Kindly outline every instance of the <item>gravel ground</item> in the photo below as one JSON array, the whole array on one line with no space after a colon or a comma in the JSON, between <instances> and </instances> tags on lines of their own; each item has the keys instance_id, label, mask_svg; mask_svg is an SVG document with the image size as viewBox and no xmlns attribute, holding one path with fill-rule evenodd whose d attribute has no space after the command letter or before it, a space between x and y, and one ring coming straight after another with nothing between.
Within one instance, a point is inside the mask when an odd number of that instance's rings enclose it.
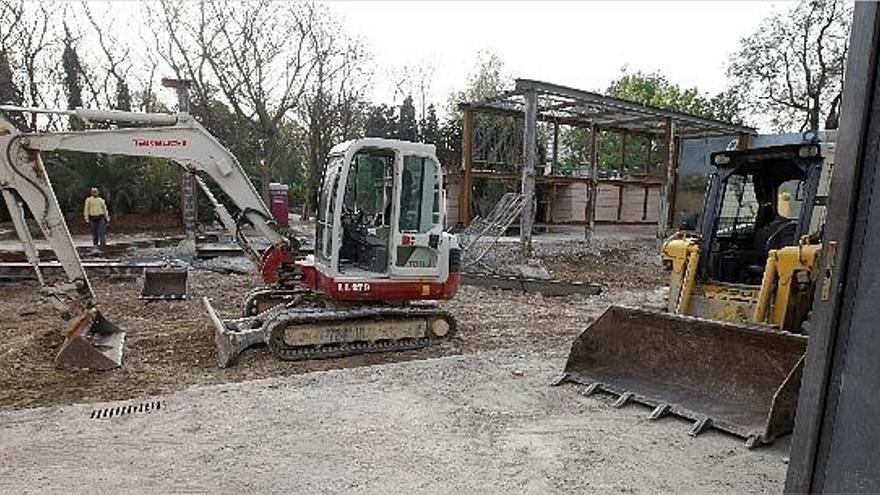
<instances>
[{"instance_id":1,"label":"gravel ground","mask_svg":"<svg viewBox=\"0 0 880 495\"><path fill-rule=\"evenodd\" d=\"M763 449L748 451L740 440L712 431L694 439L687 435L689 424L671 417L655 423L646 419L650 410L636 405L614 410L605 396L582 398L576 386L551 387L547 385L563 364L564 352L489 352L196 388L159 397L161 410L104 419L89 419L92 411L121 403L82 405L0 413L0 492L49 493L139 492L147 488L154 493L547 493L758 493L781 492L787 447L782 443Z\"/></svg>"},{"instance_id":2,"label":"gravel ground","mask_svg":"<svg viewBox=\"0 0 880 495\"><path fill-rule=\"evenodd\" d=\"M601 295L556 297L463 286L455 299L442 303L459 318L459 334L454 340L425 350L296 363L278 361L264 348L249 349L233 369L217 368L209 324L198 299L207 294L227 316L238 314L243 293L259 281L251 275L196 269L190 273L191 300L180 302L144 302L137 299L138 283L130 279L92 280L105 315L128 332L123 367L106 373L73 373L56 369L52 363L64 326L57 311L48 303L38 303L36 284L0 285L0 492L46 492L141 491L146 485L154 492L310 492L417 493L680 492L760 492L781 490L787 444L748 452L739 439L712 431L694 440L686 435L689 424L673 418L648 423L645 407L610 408L608 398L581 398L575 385L550 388L546 384L561 371L571 341L611 303L658 307L663 304L665 279L653 240L603 238L589 247L577 242L537 243L537 262L560 279L601 283L605 289ZM87 419L99 400L133 404L162 400L163 410L104 420ZM501 263L518 257L513 245L498 245L491 255Z\"/></svg>"}]
</instances>

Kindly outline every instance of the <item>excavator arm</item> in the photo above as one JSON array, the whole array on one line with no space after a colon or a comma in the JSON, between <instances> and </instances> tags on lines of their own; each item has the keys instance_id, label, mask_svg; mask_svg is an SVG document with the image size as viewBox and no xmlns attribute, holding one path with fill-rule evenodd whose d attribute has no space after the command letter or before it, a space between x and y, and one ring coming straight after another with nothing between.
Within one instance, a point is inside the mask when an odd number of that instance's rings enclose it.
<instances>
[{"instance_id":1,"label":"excavator arm","mask_svg":"<svg viewBox=\"0 0 880 495\"><path fill-rule=\"evenodd\" d=\"M152 127L117 128L98 130L20 134L13 135L7 144L6 160L16 159L24 169L39 158L37 152L68 151L162 158L175 162L187 171L209 177L235 204L241 211L241 216L258 230L272 245L262 256L257 254L239 231L237 221L231 234L258 266L266 282L271 285L279 282L281 268L294 262L289 240L279 231L265 204L235 157L202 126L187 113L167 114L153 114L107 110L78 109L53 111L4 106L0 106L0 110L53 112L76 116L88 120L119 121L144 123ZM228 212L210 195L215 210L226 228L231 229ZM206 191L205 184L200 180L199 185Z\"/></svg>"},{"instance_id":2,"label":"excavator arm","mask_svg":"<svg viewBox=\"0 0 880 495\"><path fill-rule=\"evenodd\" d=\"M28 260L34 267L44 292L59 304L72 321L65 334L65 340L55 360L62 367L101 370L111 369L120 365L125 334L102 315L96 307L94 294L71 237L39 153L24 149L17 145L23 135L9 122L0 116L0 191L8 208L17 234L23 245ZM66 282L54 285L46 284L40 272L38 252L25 221L25 205L30 211L65 272Z\"/></svg>"}]
</instances>

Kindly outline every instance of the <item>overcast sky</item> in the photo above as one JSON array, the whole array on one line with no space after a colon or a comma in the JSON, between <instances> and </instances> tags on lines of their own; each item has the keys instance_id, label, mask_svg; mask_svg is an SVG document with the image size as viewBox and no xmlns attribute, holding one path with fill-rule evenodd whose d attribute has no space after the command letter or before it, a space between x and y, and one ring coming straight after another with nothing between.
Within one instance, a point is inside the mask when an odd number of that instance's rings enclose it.
<instances>
[{"instance_id":1,"label":"overcast sky","mask_svg":"<svg viewBox=\"0 0 880 495\"><path fill-rule=\"evenodd\" d=\"M480 49L492 50L502 58L510 75L601 91L627 66L632 71L659 71L672 81L685 86L696 86L706 92L715 93L725 89L725 65L730 55L736 51L740 38L749 35L769 13L790 8L791 4L783 2L634 2L532 2L520 1L468 2L463 1L409 2L335 1L328 5L342 16L347 30L363 39L372 53L377 67L372 97L377 101L391 102L395 94L388 73L402 66L433 65L436 69L431 90L434 101L444 102L451 91L463 89Z\"/></svg>"}]
</instances>

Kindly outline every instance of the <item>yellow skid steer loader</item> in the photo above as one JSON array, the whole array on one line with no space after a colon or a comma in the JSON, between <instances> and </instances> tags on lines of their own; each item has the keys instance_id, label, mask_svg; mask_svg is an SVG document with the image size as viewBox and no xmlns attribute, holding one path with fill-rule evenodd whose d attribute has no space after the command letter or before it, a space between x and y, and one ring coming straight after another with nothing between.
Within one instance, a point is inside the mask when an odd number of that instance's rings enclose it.
<instances>
[{"instance_id":1,"label":"yellow skid steer loader","mask_svg":"<svg viewBox=\"0 0 880 495\"><path fill-rule=\"evenodd\" d=\"M616 408L633 401L652 407L651 420L672 414L693 420L692 436L712 427L746 438L748 447L769 443L792 429L807 337L805 327L816 281L826 201L833 160L832 142L780 146L714 153L711 158L715 171L711 174L698 235L676 234L664 243L661 256L671 275L667 313L612 305L574 341L562 379L587 385L585 394L603 391L617 395Z\"/></svg>"}]
</instances>

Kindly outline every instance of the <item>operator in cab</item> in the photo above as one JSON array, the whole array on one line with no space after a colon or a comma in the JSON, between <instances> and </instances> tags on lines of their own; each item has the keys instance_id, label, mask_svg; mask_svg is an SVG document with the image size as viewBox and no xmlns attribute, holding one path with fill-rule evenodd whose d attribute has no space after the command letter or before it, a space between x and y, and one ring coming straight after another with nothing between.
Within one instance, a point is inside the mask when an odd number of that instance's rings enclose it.
<instances>
[{"instance_id":1,"label":"operator in cab","mask_svg":"<svg viewBox=\"0 0 880 495\"><path fill-rule=\"evenodd\" d=\"M105 200L101 197L97 186L90 189L90 196L86 198L83 211L84 221L90 226L93 242L93 246L106 246L106 237L107 227L109 223L109 212Z\"/></svg>"}]
</instances>

